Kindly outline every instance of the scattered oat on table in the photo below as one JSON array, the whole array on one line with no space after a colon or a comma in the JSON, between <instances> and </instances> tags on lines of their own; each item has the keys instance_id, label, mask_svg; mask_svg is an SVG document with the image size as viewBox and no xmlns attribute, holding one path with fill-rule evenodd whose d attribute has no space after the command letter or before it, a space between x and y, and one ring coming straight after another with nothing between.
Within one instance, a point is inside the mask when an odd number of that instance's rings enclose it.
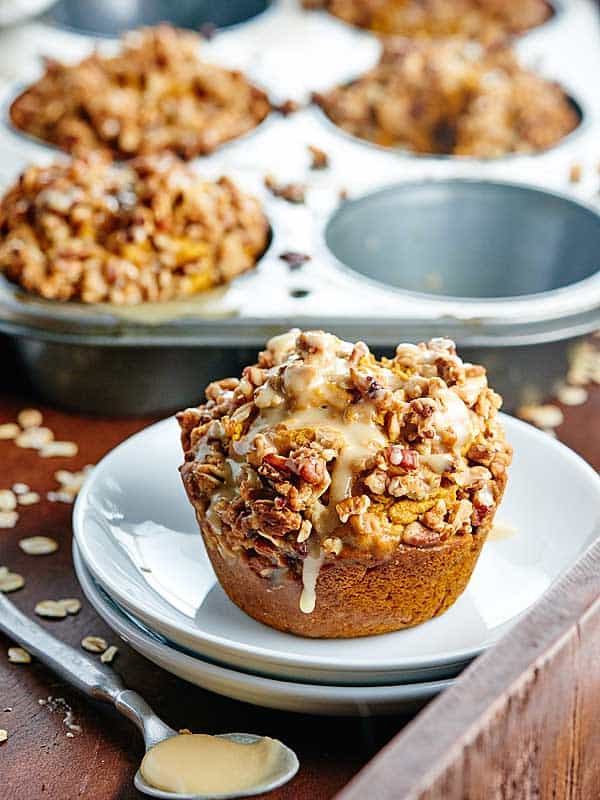
<instances>
[{"instance_id":1,"label":"scattered oat on table","mask_svg":"<svg viewBox=\"0 0 600 800\"><path fill-rule=\"evenodd\" d=\"M67 441L50 441L42 446L40 449L40 456L45 458L56 457L72 457L78 454L78 447L75 442Z\"/></svg>"},{"instance_id":2,"label":"scattered oat on table","mask_svg":"<svg viewBox=\"0 0 600 800\"><path fill-rule=\"evenodd\" d=\"M42 425L43 417L40 411L36 409L27 408L20 411L17 417L18 424L24 429L34 428L38 428Z\"/></svg>"},{"instance_id":3,"label":"scattered oat on table","mask_svg":"<svg viewBox=\"0 0 600 800\"><path fill-rule=\"evenodd\" d=\"M0 440L8 440L15 439L21 432L19 426L15 423L6 423L0 425Z\"/></svg>"},{"instance_id":4,"label":"scattered oat on table","mask_svg":"<svg viewBox=\"0 0 600 800\"><path fill-rule=\"evenodd\" d=\"M584 404L588 398L588 391L583 386L577 385L571 385L563 383L556 388L556 396L559 401L568 406L576 406Z\"/></svg>"},{"instance_id":5,"label":"scattered oat on table","mask_svg":"<svg viewBox=\"0 0 600 800\"><path fill-rule=\"evenodd\" d=\"M32 658L29 652L25 648L14 646L16 647L8 647L8 656L9 662L17 664L28 664L32 662Z\"/></svg>"},{"instance_id":6,"label":"scattered oat on table","mask_svg":"<svg viewBox=\"0 0 600 800\"><path fill-rule=\"evenodd\" d=\"M8 734L7 730L3 729L0 729L0 743L2 743L6 742L8 738Z\"/></svg>"},{"instance_id":7,"label":"scattered oat on table","mask_svg":"<svg viewBox=\"0 0 600 800\"><path fill-rule=\"evenodd\" d=\"M0 490L0 511L12 511L16 508L17 504L17 499L15 495L12 490L8 489Z\"/></svg>"},{"instance_id":8,"label":"scattered oat on table","mask_svg":"<svg viewBox=\"0 0 600 800\"><path fill-rule=\"evenodd\" d=\"M560 408L551 404L546 404L538 405L531 404L521 406L517 411L517 415L522 419L529 422L542 429L553 429L560 426L564 420L564 415Z\"/></svg>"},{"instance_id":9,"label":"scattered oat on table","mask_svg":"<svg viewBox=\"0 0 600 800\"><path fill-rule=\"evenodd\" d=\"M60 601L47 600L37 603L34 610L36 614L43 617L57 619L61 619L67 617L67 611L63 604Z\"/></svg>"},{"instance_id":10,"label":"scattered oat on table","mask_svg":"<svg viewBox=\"0 0 600 800\"><path fill-rule=\"evenodd\" d=\"M14 494L18 496L24 495L30 492L30 488L29 485L21 482L17 482L11 487Z\"/></svg>"},{"instance_id":11,"label":"scattered oat on table","mask_svg":"<svg viewBox=\"0 0 600 800\"><path fill-rule=\"evenodd\" d=\"M571 354L569 371L567 377L568 384L583 386L590 383L595 383L600 384L600 351L589 342L585 341L575 347Z\"/></svg>"},{"instance_id":12,"label":"scattered oat on table","mask_svg":"<svg viewBox=\"0 0 600 800\"><path fill-rule=\"evenodd\" d=\"M45 555L53 553L57 551L59 546L55 540L49 537L41 536L35 536L22 539L19 542L19 546L23 552L29 555Z\"/></svg>"},{"instance_id":13,"label":"scattered oat on table","mask_svg":"<svg viewBox=\"0 0 600 800\"><path fill-rule=\"evenodd\" d=\"M73 615L78 613L81 609L81 602L76 598L68 598L57 601L64 607L68 614Z\"/></svg>"},{"instance_id":14,"label":"scattered oat on table","mask_svg":"<svg viewBox=\"0 0 600 800\"><path fill-rule=\"evenodd\" d=\"M102 654L100 659L102 663L108 664L113 661L118 652L118 648L114 645L110 645Z\"/></svg>"},{"instance_id":15,"label":"scattered oat on table","mask_svg":"<svg viewBox=\"0 0 600 800\"><path fill-rule=\"evenodd\" d=\"M40 500L40 494L31 491L17 496L17 501L19 505L24 506L29 506L38 503Z\"/></svg>"},{"instance_id":16,"label":"scattered oat on table","mask_svg":"<svg viewBox=\"0 0 600 800\"><path fill-rule=\"evenodd\" d=\"M107 650L108 646L107 642L102 637L94 636L86 636L81 642L82 648L93 653L103 653Z\"/></svg>"},{"instance_id":17,"label":"scattered oat on table","mask_svg":"<svg viewBox=\"0 0 600 800\"><path fill-rule=\"evenodd\" d=\"M19 574L10 572L7 567L0 567L0 591L6 593L12 592L22 588L25 584L24 578Z\"/></svg>"},{"instance_id":18,"label":"scattered oat on table","mask_svg":"<svg viewBox=\"0 0 600 800\"><path fill-rule=\"evenodd\" d=\"M19 517L18 512L14 511L0 511L0 529L7 529L15 527Z\"/></svg>"},{"instance_id":19,"label":"scattered oat on table","mask_svg":"<svg viewBox=\"0 0 600 800\"><path fill-rule=\"evenodd\" d=\"M34 449L39 451L53 440L54 436L53 432L47 427L33 427L24 430L16 437L15 442L18 447L25 449Z\"/></svg>"}]
</instances>

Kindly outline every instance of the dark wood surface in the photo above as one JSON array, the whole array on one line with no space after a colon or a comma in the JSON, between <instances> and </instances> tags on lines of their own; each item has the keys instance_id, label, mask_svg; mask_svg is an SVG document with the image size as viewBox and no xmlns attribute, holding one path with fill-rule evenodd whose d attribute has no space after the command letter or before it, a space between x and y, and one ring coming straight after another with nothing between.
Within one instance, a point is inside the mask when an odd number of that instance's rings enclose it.
<instances>
[{"instance_id":1,"label":"dark wood surface","mask_svg":"<svg viewBox=\"0 0 600 800\"><path fill-rule=\"evenodd\" d=\"M9 730L9 741L0 746L0 797L7 800L69 800L73 798L124 799L138 797L131 779L142 755L141 742L130 724L105 707L91 705L39 664L15 665L8 663L6 650L10 642L0 636L0 727ZM119 641L84 600L80 614L60 621L40 621L57 636L77 646L84 635L97 634L120 646L115 667L128 685L144 694L170 725L210 732L245 730L273 735L287 741L299 754L302 769L294 781L269 797L314 800L331 797L405 725L408 718L351 719L314 717L268 711L222 698L190 685L158 669ZM23 510L16 529L0 531L0 563L26 576L26 587L10 597L29 615L38 600L75 596L83 599L73 572L70 551L72 506L44 501ZM58 468L75 469L96 461L122 439L153 421L149 419L105 419L80 416L46 408L26 395L15 395L9 370L5 369L0 391L0 423L13 420L20 408L33 405L43 410L45 421L58 437L78 442L80 452L74 459L41 459L33 452L17 448L12 442L0 442L0 489L22 480L43 495L56 486L52 475ZM565 409L566 421L558 434L596 467L600 469L600 390L595 389L585 406ZM351 798L401 797L396 777L412 759L407 751L398 759L396 746L393 775L388 772L384 787L368 772L349 790ZM25 556L18 547L18 539L33 534L49 535L61 542L59 553L42 557ZM567 708L587 701L587 694L575 698L567 676L545 687L544 702ZM37 702L50 696L64 698L72 708L83 732L67 739L62 715ZM600 753L598 746L571 752L568 736L549 757L578 761L583 758ZM579 655L578 669L597 670L598 653L591 649ZM519 717L516 710L505 727L499 728L489 742L497 744L498 736L514 736ZM535 749L535 738L528 738L526 751L513 750L525 772ZM467 704L461 693L468 690L462 680L457 694L444 696L453 711ZM495 789L488 797L508 798L564 796L504 792ZM580 716L581 734L589 734L594 724L589 715ZM574 674L575 664L565 656L565 676ZM423 797L463 798L457 793L423 795ZM422 741L409 731L409 743L423 747ZM523 699L514 702L526 705L528 688L524 687Z\"/></svg>"}]
</instances>

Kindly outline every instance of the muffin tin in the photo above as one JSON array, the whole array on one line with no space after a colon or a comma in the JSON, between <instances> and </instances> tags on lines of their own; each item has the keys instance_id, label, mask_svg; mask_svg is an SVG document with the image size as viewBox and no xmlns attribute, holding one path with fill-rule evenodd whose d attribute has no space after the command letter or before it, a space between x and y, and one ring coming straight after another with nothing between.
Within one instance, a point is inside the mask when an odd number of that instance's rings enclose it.
<instances>
[{"instance_id":1,"label":"muffin tin","mask_svg":"<svg viewBox=\"0 0 600 800\"><path fill-rule=\"evenodd\" d=\"M485 363L508 408L543 397L552 382L565 375L568 350L580 336L600 326L600 217L592 204L599 180L600 103L593 77L600 73L599 20L594 0L573 0L561 3L553 20L519 39L516 46L523 63L562 83L581 109L582 125L554 149L538 154L483 160L418 156L378 148L345 135L312 106L285 118L274 111L256 131L193 163L198 172L210 179L226 173L262 199L273 230L272 244L256 269L222 290L195 301L132 309L51 303L28 296L3 280L0 286L0 329L10 334L33 384L53 402L92 411L138 414L195 402L207 380L238 372L270 335L294 325L327 328L349 339L365 339L377 351L389 350L396 342L445 335L455 338L466 358ZM245 71L249 79L266 88L275 103L291 98L299 101L367 70L378 58L379 42L367 32L354 29L322 12L303 12L294 0L276 0L268 11L219 34L203 46L203 56ZM29 160L49 160L56 151L5 126L0 136L0 179L6 186ZM92 40L37 21L26 29L29 50L77 60L92 46ZM273 197L262 185L267 172L279 182L306 183L306 204L295 206ZM310 171L309 143L323 149L331 159L328 170ZM302 267L293 270L279 256L287 250L312 256ZM569 183L569 172L575 162L583 167L582 182ZM36 77L29 57L18 77L28 82ZM4 87L4 115L17 85ZM339 201L342 189L350 195L350 202Z\"/></svg>"}]
</instances>

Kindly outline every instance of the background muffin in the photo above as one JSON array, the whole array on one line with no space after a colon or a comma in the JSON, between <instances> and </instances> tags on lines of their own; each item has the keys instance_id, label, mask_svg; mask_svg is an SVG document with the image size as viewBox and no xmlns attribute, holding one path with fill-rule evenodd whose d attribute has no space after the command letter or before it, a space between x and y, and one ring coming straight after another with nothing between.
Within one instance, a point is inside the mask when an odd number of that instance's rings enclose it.
<instances>
[{"instance_id":1,"label":"background muffin","mask_svg":"<svg viewBox=\"0 0 600 800\"><path fill-rule=\"evenodd\" d=\"M349 344L328 333L291 331L271 340L256 365L245 368L241 379L227 379L208 386L206 404L179 414L185 462L180 471L218 578L231 599L250 615L273 627L311 637L350 637L393 630L418 624L447 609L465 588L503 494L511 452L496 417L501 398L488 388L484 368L462 363L450 340L434 339L427 345L399 345L394 358L377 361L363 343Z\"/></svg>"},{"instance_id":2,"label":"background muffin","mask_svg":"<svg viewBox=\"0 0 600 800\"><path fill-rule=\"evenodd\" d=\"M348 23L373 30L385 35L420 36L445 36L457 34L477 39L487 44L504 39L508 36L522 33L545 22L552 14L552 8L546 0L304 0L304 6L311 8L324 8Z\"/></svg>"},{"instance_id":3,"label":"background muffin","mask_svg":"<svg viewBox=\"0 0 600 800\"><path fill-rule=\"evenodd\" d=\"M48 299L133 304L145 301L162 301L186 297L229 280L254 266L268 244L269 226L257 199L242 192L233 181L224 177L217 182L203 181L184 163L169 155L142 157L117 167L95 153L83 159L58 161L49 166L30 166L0 201L0 268L10 280Z\"/></svg>"},{"instance_id":4,"label":"background muffin","mask_svg":"<svg viewBox=\"0 0 600 800\"><path fill-rule=\"evenodd\" d=\"M81 153L91 149L108 151L119 159L169 150L186 159L212 152L218 146L251 130L268 115L270 105L265 93L249 83L241 73L202 61L198 55L200 39L197 35L162 25L129 33L123 38L121 52L114 57L105 57L95 52L78 64L70 65L48 59L45 74L14 101L10 110L11 122L19 129L71 152Z\"/></svg>"},{"instance_id":5,"label":"background muffin","mask_svg":"<svg viewBox=\"0 0 600 800\"><path fill-rule=\"evenodd\" d=\"M462 38L413 41L398 39L388 41L380 62L376 67L350 84L339 86L314 98L334 123L354 135L383 146L403 148L420 153L464 155L487 158L513 153L526 153L544 150L556 144L579 124L579 116L561 87L520 66L514 53L507 47L485 47Z\"/></svg>"}]
</instances>

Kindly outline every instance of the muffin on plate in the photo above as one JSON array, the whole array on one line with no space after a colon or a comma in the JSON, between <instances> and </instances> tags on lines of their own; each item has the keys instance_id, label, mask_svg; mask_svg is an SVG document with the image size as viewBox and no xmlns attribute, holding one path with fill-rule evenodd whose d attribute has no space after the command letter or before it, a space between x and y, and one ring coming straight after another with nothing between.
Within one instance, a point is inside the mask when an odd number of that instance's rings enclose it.
<instances>
[{"instance_id":1,"label":"muffin on plate","mask_svg":"<svg viewBox=\"0 0 600 800\"><path fill-rule=\"evenodd\" d=\"M448 155L492 158L514 153L533 153L553 147L580 124L580 115L562 88L520 65L511 48L501 46L485 47L461 37L428 40L388 39L380 61L375 67L351 83L338 86L314 98L332 122L352 135L384 147L398 148L423 154Z\"/></svg>"},{"instance_id":2,"label":"muffin on plate","mask_svg":"<svg viewBox=\"0 0 600 800\"><path fill-rule=\"evenodd\" d=\"M353 345L325 332L292 330L269 341L256 364L245 368L241 377L214 382L206 389L207 403L178 414L185 460L180 472L217 577L232 601L253 618L280 630L311 637L352 637L386 632L419 624L447 610L465 589L503 496L511 453L496 415L502 399L488 387L484 367L462 363L451 340L435 339L426 344L399 344L394 358L377 360L362 341Z\"/></svg>"},{"instance_id":3,"label":"muffin on plate","mask_svg":"<svg viewBox=\"0 0 600 800\"><path fill-rule=\"evenodd\" d=\"M45 74L15 99L10 108L10 118L15 127L37 138L73 153L81 153L91 149L102 150L122 159L168 150L186 159L210 153L220 145L253 130L270 112L270 104L265 93L250 83L242 73L201 60L198 54L201 44L200 36L188 31L183 32L164 24L126 34L116 55L106 56L96 51L76 65L47 60Z\"/></svg>"},{"instance_id":4,"label":"muffin on plate","mask_svg":"<svg viewBox=\"0 0 600 800\"><path fill-rule=\"evenodd\" d=\"M545 0L304 0L304 6L310 8L322 8L350 24L369 29L384 35L400 35L410 37L460 35L479 40L485 43L494 43L513 35L518 35L542 24L553 15L552 6Z\"/></svg>"},{"instance_id":5,"label":"muffin on plate","mask_svg":"<svg viewBox=\"0 0 600 800\"><path fill-rule=\"evenodd\" d=\"M121 166L112 164L95 152L83 158L57 161L49 166L30 165L0 201L0 271L10 280L47 299L121 305L186 298L217 285L226 283L255 266L268 244L270 227L258 200L240 190L235 183L225 176L216 182L203 180L187 165L170 154L140 157Z\"/></svg>"}]
</instances>

